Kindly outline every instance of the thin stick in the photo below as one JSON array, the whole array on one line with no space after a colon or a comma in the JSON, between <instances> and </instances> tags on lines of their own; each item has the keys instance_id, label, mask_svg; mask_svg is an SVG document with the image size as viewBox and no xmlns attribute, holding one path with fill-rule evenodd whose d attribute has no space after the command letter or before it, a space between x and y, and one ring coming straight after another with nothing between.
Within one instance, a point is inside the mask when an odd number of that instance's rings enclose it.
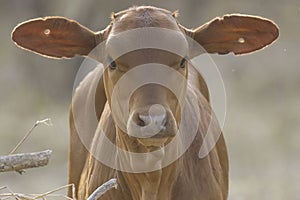
<instances>
[{"instance_id":1,"label":"thin stick","mask_svg":"<svg viewBox=\"0 0 300 200\"><path fill-rule=\"evenodd\" d=\"M71 198L61 194L51 194L53 193L66 188L71 187L72 187L72 190L75 189L74 184L69 184L55 189L51 191L41 194L27 194L15 193L11 191L9 192L11 193L4 193L0 194L0 200L2 196L3 197L14 197L23 200L31 200L42 199L46 199L46 197L61 197L70 200L74 200L74 196L72 197ZM2 188L6 188L8 187L4 187Z\"/></svg>"},{"instance_id":2,"label":"thin stick","mask_svg":"<svg viewBox=\"0 0 300 200\"><path fill-rule=\"evenodd\" d=\"M114 177L113 179L111 179L99 187L89 196L87 200L96 200L105 193L109 190L113 188L116 188L117 186L117 181Z\"/></svg>"},{"instance_id":3,"label":"thin stick","mask_svg":"<svg viewBox=\"0 0 300 200\"><path fill-rule=\"evenodd\" d=\"M0 187L0 190L6 189L8 187L4 186L2 187Z\"/></svg>"},{"instance_id":4,"label":"thin stick","mask_svg":"<svg viewBox=\"0 0 300 200\"><path fill-rule=\"evenodd\" d=\"M36 121L34 125L33 125L31 129L29 129L29 130L21 140L14 148L9 154L10 154L10 155L15 153L18 149L30 135L32 132L38 125L43 124L48 125L46 126L51 126L52 124L51 119L49 118L46 119L38 121Z\"/></svg>"},{"instance_id":5,"label":"thin stick","mask_svg":"<svg viewBox=\"0 0 300 200\"><path fill-rule=\"evenodd\" d=\"M35 200L31 197L23 194L18 193L14 193L10 192L11 193L4 193L0 194L0 197L13 197L18 199L27 200Z\"/></svg>"},{"instance_id":6,"label":"thin stick","mask_svg":"<svg viewBox=\"0 0 300 200\"><path fill-rule=\"evenodd\" d=\"M63 189L70 187L72 187L72 190L73 192L74 184L69 184L64 186L63 186L55 189L51 191L45 193L37 196L35 197L34 198L34 199L38 199L43 197L48 196L48 195ZM73 197L74 199L74 196Z\"/></svg>"},{"instance_id":7,"label":"thin stick","mask_svg":"<svg viewBox=\"0 0 300 200\"><path fill-rule=\"evenodd\" d=\"M52 151L50 150L45 150L45 151L30 153L17 154L5 156L0 156L0 172L15 171L21 171L24 169L38 167L44 166L48 164Z\"/></svg>"},{"instance_id":8,"label":"thin stick","mask_svg":"<svg viewBox=\"0 0 300 200\"><path fill-rule=\"evenodd\" d=\"M0 194L0 198L2 200L1 198L8 198L13 197L18 198L22 200L36 200L35 197L31 197L35 195L29 194L25 195L27 194L15 193L4 193ZM38 198L41 199L46 199L46 197L61 197L68 200L74 200L73 198L65 196L66 195L58 194L50 194L46 196L42 196Z\"/></svg>"},{"instance_id":9,"label":"thin stick","mask_svg":"<svg viewBox=\"0 0 300 200\"><path fill-rule=\"evenodd\" d=\"M0 194L0 198L2 196L8 198L13 197L18 200L31 200L30 197L27 196L22 194L14 193L10 188L5 186L6 189L10 192L9 194L5 193L4 194Z\"/></svg>"}]
</instances>

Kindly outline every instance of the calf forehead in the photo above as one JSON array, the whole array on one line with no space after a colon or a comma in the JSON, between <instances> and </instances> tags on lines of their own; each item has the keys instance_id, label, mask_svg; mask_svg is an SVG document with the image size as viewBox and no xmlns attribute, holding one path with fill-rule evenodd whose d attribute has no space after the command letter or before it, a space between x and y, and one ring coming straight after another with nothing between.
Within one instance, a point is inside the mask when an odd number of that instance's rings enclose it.
<instances>
[{"instance_id":1,"label":"calf forehead","mask_svg":"<svg viewBox=\"0 0 300 200\"><path fill-rule=\"evenodd\" d=\"M148 28L141 29L135 29L132 31L128 31L115 35L111 35L108 39L106 43L106 56L110 57L113 61L121 56L124 63L128 63L134 61L143 60L146 62L155 62L165 63L164 61L160 62L160 60L170 60L171 63L175 61L179 57L184 57L188 56L189 46L184 34L178 31L171 31L166 29ZM129 64L130 66L133 64Z\"/></svg>"},{"instance_id":2,"label":"calf forehead","mask_svg":"<svg viewBox=\"0 0 300 200\"><path fill-rule=\"evenodd\" d=\"M134 66L143 63L152 62L156 62L170 65L176 63L182 57L186 57L188 49L188 44L184 34L181 31L176 20L173 16L172 13L166 10L148 6L146 7L134 7L116 14L113 17L112 28L110 33L106 42L106 54L114 60L118 58L119 62L128 66ZM123 56L119 57L121 55L125 55Z\"/></svg>"},{"instance_id":3,"label":"calf forehead","mask_svg":"<svg viewBox=\"0 0 300 200\"><path fill-rule=\"evenodd\" d=\"M123 66L132 67L136 67L134 66L150 63L158 63L169 66L173 66L177 64L181 61L182 57L171 52L158 49L141 49L133 51L132 51L121 56L116 59L117 62Z\"/></svg>"},{"instance_id":4,"label":"calf forehead","mask_svg":"<svg viewBox=\"0 0 300 200\"><path fill-rule=\"evenodd\" d=\"M109 38L106 44L106 56L111 60L117 60L121 63L127 66L134 66L145 63L159 63L171 66L177 62L184 57L188 56L189 49L187 41L185 37L182 33L178 32L172 32L164 30L161 31L156 29L146 29L142 31L139 29L133 32L131 31L127 33L113 36Z\"/></svg>"},{"instance_id":5,"label":"calf forehead","mask_svg":"<svg viewBox=\"0 0 300 200\"><path fill-rule=\"evenodd\" d=\"M117 14L113 16L113 23L112 30L111 34L115 34L124 31L137 28L148 27L158 27L165 28L173 30L179 30L176 19L172 16L172 13L166 10L153 7L134 7L127 10Z\"/></svg>"}]
</instances>

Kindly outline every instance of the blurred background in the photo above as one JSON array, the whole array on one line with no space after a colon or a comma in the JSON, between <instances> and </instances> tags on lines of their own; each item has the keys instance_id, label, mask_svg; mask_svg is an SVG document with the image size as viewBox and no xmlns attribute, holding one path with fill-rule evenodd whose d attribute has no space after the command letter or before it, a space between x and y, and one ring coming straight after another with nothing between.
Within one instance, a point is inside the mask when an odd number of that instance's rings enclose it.
<instances>
[{"instance_id":1,"label":"blurred background","mask_svg":"<svg viewBox=\"0 0 300 200\"><path fill-rule=\"evenodd\" d=\"M42 193L63 185L67 184L67 156L69 132L68 127L68 109L71 101L73 82L77 71L82 61L82 57L68 60L51 60L17 48L10 38L11 32L16 25L28 19L45 16L64 16L75 20L95 31L103 29L110 21L109 17L112 12L121 10L133 5L152 5L165 8L174 11L179 9L180 13L179 21L187 27L194 28L217 16L221 16L228 13L241 13L261 16L274 20L280 28L280 37L276 42L262 51L243 56L228 55L224 56L212 55L222 75L225 85L227 96L227 113L224 131L230 157L230 200L238 200L268 199L277 200L294 200L299 199L300 193L300 90L300 57L299 52L300 38L300 0L294 0L241 0L211 1L202 0L140 1L118 0L12 0L8 1L0 0L0 61L0 155L7 155L37 119L51 118L54 125L50 127L42 125L36 128L31 136L22 146L19 152L31 152L52 149L53 153L48 167L27 170L22 176L15 172L0 174L0 186L7 186L15 192L32 193Z\"/></svg>"}]
</instances>

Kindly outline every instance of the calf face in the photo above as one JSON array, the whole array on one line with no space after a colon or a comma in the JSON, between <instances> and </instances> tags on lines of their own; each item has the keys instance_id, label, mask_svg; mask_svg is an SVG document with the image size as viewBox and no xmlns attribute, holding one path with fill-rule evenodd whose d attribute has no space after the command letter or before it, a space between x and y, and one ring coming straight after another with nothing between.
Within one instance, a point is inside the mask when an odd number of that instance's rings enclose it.
<instances>
[{"instance_id":1,"label":"calf face","mask_svg":"<svg viewBox=\"0 0 300 200\"><path fill-rule=\"evenodd\" d=\"M157 76L157 81L152 80L152 83L142 84L142 86L137 85L135 90L130 97L129 106L129 115L127 121L118 127L124 127L123 131L131 136L136 137L141 144L148 147L153 146L161 146L172 139L177 133L180 119L180 104L178 99L184 99L186 87L187 69L187 64L186 57L188 54L188 44L176 20L172 14L163 10L151 9L141 9L126 11L114 15L110 34L106 42L106 52L105 57L108 68L104 73L104 81L109 104L112 106L124 105L121 97L114 102L111 98L116 85L125 74L128 81L123 83L125 85L135 84L144 82L147 76L153 77ZM181 56L162 49L144 48L131 51L119 57L118 58L119 50L128 48L134 43L140 43L145 40L149 43L162 42L171 44L181 52ZM171 85L178 85L178 93L176 96L166 85L158 84L161 79ZM121 114L112 108L112 113L116 122L118 117L124 118L125 114ZM160 28L174 31L173 35L171 31L166 31L155 35L155 28ZM167 73L159 74L159 69L164 66L171 69ZM151 31L153 27L153 31L151 38L146 35ZM177 77L179 76L186 77L181 81ZM133 29L139 32L129 32ZM130 93L129 90L124 93ZM124 33L124 37L120 36Z\"/></svg>"}]
</instances>

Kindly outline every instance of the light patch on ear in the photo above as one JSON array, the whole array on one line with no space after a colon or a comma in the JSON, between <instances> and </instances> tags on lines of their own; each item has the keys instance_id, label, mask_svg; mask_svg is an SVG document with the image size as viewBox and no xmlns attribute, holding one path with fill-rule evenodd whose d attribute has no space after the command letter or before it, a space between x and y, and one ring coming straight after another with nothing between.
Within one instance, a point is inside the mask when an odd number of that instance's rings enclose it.
<instances>
[{"instance_id":1,"label":"light patch on ear","mask_svg":"<svg viewBox=\"0 0 300 200\"><path fill-rule=\"evenodd\" d=\"M45 29L44 32L45 35L48 36L49 36L51 32L50 29Z\"/></svg>"},{"instance_id":2,"label":"light patch on ear","mask_svg":"<svg viewBox=\"0 0 300 200\"><path fill-rule=\"evenodd\" d=\"M241 36L238 40L238 42L242 44L245 43L245 39L242 37Z\"/></svg>"}]
</instances>

